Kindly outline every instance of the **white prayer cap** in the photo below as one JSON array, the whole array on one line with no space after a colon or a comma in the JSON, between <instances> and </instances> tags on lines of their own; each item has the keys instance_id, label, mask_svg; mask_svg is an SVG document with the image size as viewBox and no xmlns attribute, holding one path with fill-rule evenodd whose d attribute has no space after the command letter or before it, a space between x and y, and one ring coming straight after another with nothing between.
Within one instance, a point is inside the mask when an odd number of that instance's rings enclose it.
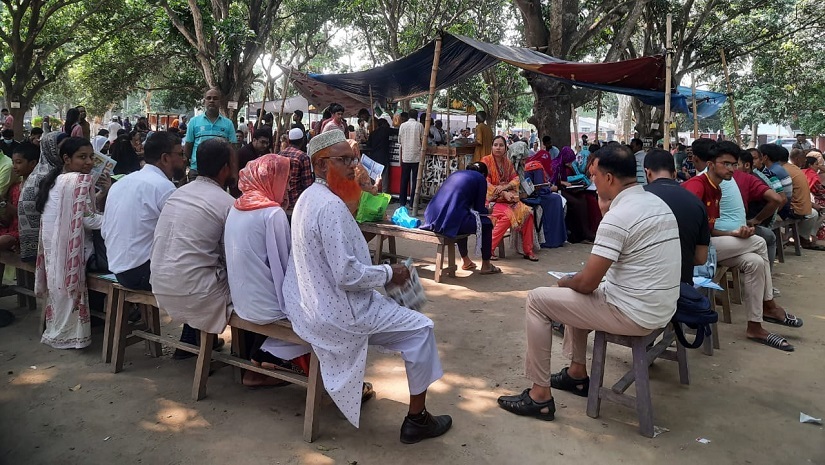
<instances>
[{"instance_id":1,"label":"white prayer cap","mask_svg":"<svg viewBox=\"0 0 825 465\"><path fill-rule=\"evenodd\" d=\"M338 143L346 142L343 131L336 129L327 131L315 136L309 141L308 148L308 154L311 158L318 152L324 149L332 146Z\"/></svg>"},{"instance_id":2,"label":"white prayer cap","mask_svg":"<svg viewBox=\"0 0 825 465\"><path fill-rule=\"evenodd\" d=\"M299 140L303 139L304 135L303 131L299 128L292 128L289 132L288 134L289 140Z\"/></svg>"}]
</instances>

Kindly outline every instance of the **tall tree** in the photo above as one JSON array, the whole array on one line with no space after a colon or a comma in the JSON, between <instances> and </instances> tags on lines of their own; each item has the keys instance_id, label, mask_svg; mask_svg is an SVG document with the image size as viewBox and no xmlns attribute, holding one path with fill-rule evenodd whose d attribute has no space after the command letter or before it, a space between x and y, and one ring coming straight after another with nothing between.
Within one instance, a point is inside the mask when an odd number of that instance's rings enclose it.
<instances>
[{"instance_id":1,"label":"tall tree","mask_svg":"<svg viewBox=\"0 0 825 465\"><path fill-rule=\"evenodd\" d=\"M129 26L135 23L142 9L136 6L136 0L0 0L0 82L3 86L5 107L9 108L15 120L15 134L23 134L23 117L46 86L57 82L66 72L71 64L98 49L116 33L127 33ZM12 102L19 104L12 108Z\"/></svg>"},{"instance_id":2,"label":"tall tree","mask_svg":"<svg viewBox=\"0 0 825 465\"><path fill-rule=\"evenodd\" d=\"M538 0L513 0L521 14L524 26L524 40L527 45L553 57L569 60L580 60L597 47L604 50L603 61L615 61L620 58L649 0L608 0L604 1L588 0L560 0L549 2ZM593 97L593 93L581 90L539 74L525 73L527 80L533 91L535 98L533 114L528 120L537 127L541 136L550 135L556 144L569 145L571 140L569 127L572 106L578 107Z\"/></svg>"},{"instance_id":3,"label":"tall tree","mask_svg":"<svg viewBox=\"0 0 825 465\"><path fill-rule=\"evenodd\" d=\"M650 0L638 27L638 35L629 42L626 54L629 58L663 52L665 45L666 28L664 19L668 13L673 14L673 83L678 86L683 77L691 73L720 73L720 50L725 50L727 62L734 62L740 58L763 53L779 41L818 29L825 20L825 6L806 0ZM652 122L661 122L664 116L661 111L634 101L634 111L637 121L636 129L641 134L647 134Z\"/></svg>"},{"instance_id":4,"label":"tall tree","mask_svg":"<svg viewBox=\"0 0 825 465\"><path fill-rule=\"evenodd\" d=\"M224 97L221 110L228 118L235 120L237 108L229 109L228 102L236 101L238 109L247 102L254 79L254 66L265 50L265 45L275 23L282 0L212 0L207 6L195 0L160 0L161 5L175 27L189 45L202 72L206 85L219 89Z\"/></svg>"}]
</instances>

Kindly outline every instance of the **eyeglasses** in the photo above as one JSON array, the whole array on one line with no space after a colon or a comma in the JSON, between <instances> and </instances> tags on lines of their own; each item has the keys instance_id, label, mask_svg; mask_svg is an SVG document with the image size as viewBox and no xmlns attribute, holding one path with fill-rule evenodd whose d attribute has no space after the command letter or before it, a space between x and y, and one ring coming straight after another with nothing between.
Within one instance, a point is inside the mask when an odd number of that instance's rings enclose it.
<instances>
[{"instance_id":1,"label":"eyeglasses","mask_svg":"<svg viewBox=\"0 0 825 465\"><path fill-rule=\"evenodd\" d=\"M739 167L739 163L733 162L735 163L727 162L717 162L715 163L720 164L723 166L728 169L735 169Z\"/></svg>"},{"instance_id":2,"label":"eyeglasses","mask_svg":"<svg viewBox=\"0 0 825 465\"><path fill-rule=\"evenodd\" d=\"M345 166L354 166L358 164L359 160L359 158L355 157L343 157L337 156L335 157L328 157L326 158L333 159L337 159L341 161Z\"/></svg>"}]
</instances>

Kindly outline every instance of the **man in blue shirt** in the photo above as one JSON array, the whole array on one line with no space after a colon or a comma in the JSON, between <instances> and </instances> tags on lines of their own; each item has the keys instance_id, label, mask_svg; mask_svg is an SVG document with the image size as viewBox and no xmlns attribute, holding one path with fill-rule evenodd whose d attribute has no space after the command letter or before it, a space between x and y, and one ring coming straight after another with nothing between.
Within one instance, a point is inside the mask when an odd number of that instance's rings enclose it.
<instances>
[{"instance_id":1,"label":"man in blue shirt","mask_svg":"<svg viewBox=\"0 0 825 465\"><path fill-rule=\"evenodd\" d=\"M235 132L236 128L233 122L219 113L222 96L220 90L213 88L205 92L204 99L205 114L194 116L188 123L185 140L185 156L190 162L190 180L197 176L197 161L193 154L197 153L198 145L206 140L216 137L221 137L232 143L237 143ZM237 166L236 155L233 155L233 167Z\"/></svg>"}]
</instances>

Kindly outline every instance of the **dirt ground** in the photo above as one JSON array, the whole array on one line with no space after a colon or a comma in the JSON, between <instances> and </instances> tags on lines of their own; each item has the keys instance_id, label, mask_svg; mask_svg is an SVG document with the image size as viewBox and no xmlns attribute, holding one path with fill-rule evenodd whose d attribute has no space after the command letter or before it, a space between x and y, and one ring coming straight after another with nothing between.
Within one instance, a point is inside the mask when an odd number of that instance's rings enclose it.
<instances>
[{"instance_id":1,"label":"dirt ground","mask_svg":"<svg viewBox=\"0 0 825 465\"><path fill-rule=\"evenodd\" d=\"M210 377L207 397L198 403L189 399L195 360L175 361L167 355L157 359L147 356L142 343L128 348L126 369L115 376L100 359L102 327L94 328L94 345L84 350L53 350L39 342L38 315L16 308L17 322L0 330L0 461L4 464L327 464L534 464L571 462L609 464L633 463L704 464L825 464L825 428L799 422L800 411L821 419L825 416L825 313L822 307L821 267L825 254L809 251L775 266L775 286L783 291L779 302L806 321L801 330L769 326L787 336L797 350L790 355L746 340L744 311L734 305L732 325L719 323L722 348L711 357L690 351L691 385L679 385L676 363L659 360L651 369L655 423L670 430L652 440L638 435L635 411L604 401L599 420L585 416L586 399L560 392L556 394L558 412L553 423L518 417L497 408L497 396L518 392L529 385L523 376L524 330L524 299L528 290L555 282L546 271L578 271L590 251L587 245L569 245L561 249L540 251L541 262L531 263L514 254L499 263L506 274L486 277L459 271L457 276L434 284L431 264L419 268L430 301L424 312L434 320L445 377L430 388L428 407L434 414L450 413L454 420L453 429L443 437L413 445L402 445L398 438L408 396L403 363L399 357L371 351L367 375L378 395L363 407L360 430L351 426L327 399L321 412L320 437L311 445L302 440L304 390L297 387L251 390L233 382L231 370L222 369ZM614 382L629 366L630 350L609 345L606 382ZM434 258L434 246L401 241L398 252L424 258ZM564 366L560 340L555 340L553 371ZM0 307L12 308L15 297L0 299ZM177 334L180 328L169 323L163 331Z\"/></svg>"}]
</instances>

